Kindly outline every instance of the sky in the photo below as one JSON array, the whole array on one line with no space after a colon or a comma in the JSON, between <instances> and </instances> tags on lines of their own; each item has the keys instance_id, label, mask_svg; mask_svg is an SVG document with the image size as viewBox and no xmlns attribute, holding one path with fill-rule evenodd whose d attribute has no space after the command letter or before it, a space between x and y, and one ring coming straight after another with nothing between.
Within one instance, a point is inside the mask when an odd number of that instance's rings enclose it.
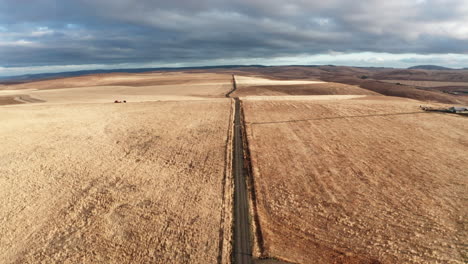
<instances>
[{"instance_id":1,"label":"sky","mask_svg":"<svg viewBox=\"0 0 468 264\"><path fill-rule=\"evenodd\" d=\"M27 0L0 0L0 76L94 69L202 66L252 64L275 65L315 65L328 64L354 66L395 67L403 68L423 64L432 64L455 68L468 67L468 0L251 0Z\"/></svg>"}]
</instances>

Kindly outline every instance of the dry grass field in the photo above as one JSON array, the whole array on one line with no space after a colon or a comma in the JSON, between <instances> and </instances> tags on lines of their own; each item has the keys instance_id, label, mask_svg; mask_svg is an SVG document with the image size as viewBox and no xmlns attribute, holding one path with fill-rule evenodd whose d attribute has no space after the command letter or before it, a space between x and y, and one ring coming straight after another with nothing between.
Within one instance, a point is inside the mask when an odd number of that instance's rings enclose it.
<instances>
[{"instance_id":1,"label":"dry grass field","mask_svg":"<svg viewBox=\"0 0 468 264\"><path fill-rule=\"evenodd\" d=\"M120 104L26 104L0 107L0 144L2 148L0 155L0 263L230 263L231 210L230 136L232 109L231 101L225 98L200 101L149 102Z\"/></svg>"},{"instance_id":2,"label":"dry grass field","mask_svg":"<svg viewBox=\"0 0 468 264\"><path fill-rule=\"evenodd\" d=\"M254 192L253 209L256 221L256 256L271 257L297 263L466 263L468 252L466 246L468 235L466 223L468 212L466 205L468 177L468 118L455 115L423 112L419 110L419 101L380 96L345 99L339 97L327 96L328 100L276 98L251 100L244 97L243 104L253 170Z\"/></svg>"},{"instance_id":3,"label":"dry grass field","mask_svg":"<svg viewBox=\"0 0 468 264\"><path fill-rule=\"evenodd\" d=\"M361 68L324 66L320 67L274 67L204 71L99 74L15 84L9 83L0 84L0 244L0 263L231 263L233 207L233 185L231 162L234 101L224 97L232 88L231 73L236 73L237 89L231 96L241 98L253 174L249 178L255 257L266 257L265 264L281 260L299 263L466 263L468 257L467 201L468 169L468 118L458 115L422 112L419 105L448 106L441 103L464 104L468 97L423 90L374 80L370 70ZM127 104L114 104L113 100L127 100ZM370 75L370 80L360 79L360 75ZM446 74L437 78L446 81Z\"/></svg>"},{"instance_id":4,"label":"dry grass field","mask_svg":"<svg viewBox=\"0 0 468 264\"><path fill-rule=\"evenodd\" d=\"M126 100L130 102L170 100L197 100L209 98L223 97L232 87L230 75L226 74L202 73L159 73L128 74L123 73L96 75L91 75L76 77L32 82L13 85L5 85L0 87L0 97L7 99L0 100L0 104L7 101L16 101L21 103L20 97L28 96L28 97L49 103L88 103L90 102L101 103L113 102L115 100Z\"/></svg>"},{"instance_id":5,"label":"dry grass field","mask_svg":"<svg viewBox=\"0 0 468 264\"><path fill-rule=\"evenodd\" d=\"M46 89L69 88L96 86L149 86L172 85L179 84L202 85L209 83L214 84L220 84L225 83L226 79L225 75L205 72L194 73L182 72L150 72L146 73L121 73L99 74L86 75L77 77L61 78L57 79L37 81L11 85L1 85L0 89L8 89L12 87L16 89Z\"/></svg>"}]
</instances>

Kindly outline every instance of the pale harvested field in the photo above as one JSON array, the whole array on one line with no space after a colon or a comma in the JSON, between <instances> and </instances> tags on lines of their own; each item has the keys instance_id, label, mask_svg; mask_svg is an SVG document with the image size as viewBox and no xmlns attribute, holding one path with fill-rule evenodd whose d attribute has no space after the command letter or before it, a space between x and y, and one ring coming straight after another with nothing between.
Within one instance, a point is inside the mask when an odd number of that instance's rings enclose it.
<instances>
[{"instance_id":1,"label":"pale harvested field","mask_svg":"<svg viewBox=\"0 0 468 264\"><path fill-rule=\"evenodd\" d=\"M257 222L257 242L256 256L273 257L297 263L465 263L468 254L466 244L468 237L466 222L468 211L466 204L468 177L468 118L456 115L418 112L420 102L404 99L375 100L371 97L342 100L243 100L252 161Z\"/></svg>"},{"instance_id":2,"label":"pale harvested field","mask_svg":"<svg viewBox=\"0 0 468 264\"><path fill-rule=\"evenodd\" d=\"M2 148L0 156L0 263L228 263L230 258L231 204L230 139L231 101L227 99L213 99L208 101L153 102L120 104L78 104L56 105L27 104L0 107L0 144Z\"/></svg>"},{"instance_id":3,"label":"pale harvested field","mask_svg":"<svg viewBox=\"0 0 468 264\"><path fill-rule=\"evenodd\" d=\"M400 83L406 85L422 87L430 87L428 88L434 87L455 86L468 86L468 82L452 82L434 81L430 81L410 80L381 80L379 81L390 83Z\"/></svg>"},{"instance_id":4,"label":"pale harvested field","mask_svg":"<svg viewBox=\"0 0 468 264\"><path fill-rule=\"evenodd\" d=\"M274 80L257 77L236 76L236 81L238 90L234 92L234 96L275 96L294 95L292 96L301 95L381 95L379 94L356 86L338 83L307 80Z\"/></svg>"},{"instance_id":5,"label":"pale harvested field","mask_svg":"<svg viewBox=\"0 0 468 264\"><path fill-rule=\"evenodd\" d=\"M223 74L201 73L146 73L144 74L115 74L93 75L60 79L40 81L14 85L6 85L0 88L0 96L8 97L12 100L21 95L25 95L49 103L103 103L112 102L115 100L125 100L129 102L154 101L181 100L203 100L209 98L222 98L232 87L230 75Z\"/></svg>"},{"instance_id":6,"label":"pale harvested field","mask_svg":"<svg viewBox=\"0 0 468 264\"><path fill-rule=\"evenodd\" d=\"M306 84L310 84L327 83L322 81L316 80L277 80L269 79L258 77L244 76L240 76L236 75L236 80L239 84L244 85L291 85Z\"/></svg>"}]
</instances>

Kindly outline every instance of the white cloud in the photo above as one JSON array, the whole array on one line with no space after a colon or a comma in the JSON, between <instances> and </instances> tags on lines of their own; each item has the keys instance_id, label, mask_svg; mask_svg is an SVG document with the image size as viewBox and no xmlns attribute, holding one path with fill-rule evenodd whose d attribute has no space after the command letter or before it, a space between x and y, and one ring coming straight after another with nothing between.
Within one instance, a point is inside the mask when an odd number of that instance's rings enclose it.
<instances>
[{"instance_id":1,"label":"white cloud","mask_svg":"<svg viewBox=\"0 0 468 264\"><path fill-rule=\"evenodd\" d=\"M11 41L1 41L0 39L0 47L17 46L21 46L25 47L30 46L28 47L35 46L38 44L35 42L22 39L19 40Z\"/></svg>"},{"instance_id":2,"label":"white cloud","mask_svg":"<svg viewBox=\"0 0 468 264\"><path fill-rule=\"evenodd\" d=\"M428 23L420 26L420 27L426 29L423 31L427 34L431 33L429 34L435 35L441 37L450 37L463 40L468 40L468 15L465 21L451 21L436 23Z\"/></svg>"},{"instance_id":3,"label":"white cloud","mask_svg":"<svg viewBox=\"0 0 468 264\"><path fill-rule=\"evenodd\" d=\"M316 23L321 26L324 26L329 24L330 22L331 21L327 18L318 18L314 19L315 22Z\"/></svg>"},{"instance_id":4,"label":"white cloud","mask_svg":"<svg viewBox=\"0 0 468 264\"><path fill-rule=\"evenodd\" d=\"M46 27L38 27L36 30L31 33L31 36L36 37L41 37L46 35L50 35L54 33L55 31Z\"/></svg>"},{"instance_id":5,"label":"white cloud","mask_svg":"<svg viewBox=\"0 0 468 264\"><path fill-rule=\"evenodd\" d=\"M337 56L345 54L343 53L345 52L340 52L332 50L330 50L329 49L328 54L332 56Z\"/></svg>"},{"instance_id":6,"label":"white cloud","mask_svg":"<svg viewBox=\"0 0 468 264\"><path fill-rule=\"evenodd\" d=\"M75 29L79 28L79 25L78 24L68 23L67 25L66 23L66 28L69 29Z\"/></svg>"}]
</instances>

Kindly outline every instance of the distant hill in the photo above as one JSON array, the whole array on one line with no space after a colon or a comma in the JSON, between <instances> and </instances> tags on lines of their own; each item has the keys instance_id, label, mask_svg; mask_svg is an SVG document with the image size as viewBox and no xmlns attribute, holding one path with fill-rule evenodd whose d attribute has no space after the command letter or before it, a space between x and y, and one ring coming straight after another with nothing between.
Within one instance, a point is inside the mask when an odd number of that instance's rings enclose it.
<instances>
[{"instance_id":1,"label":"distant hill","mask_svg":"<svg viewBox=\"0 0 468 264\"><path fill-rule=\"evenodd\" d=\"M445 67L434 65L418 65L416 66L410 67L407 69L414 69L431 70L453 70L453 69Z\"/></svg>"},{"instance_id":2,"label":"distant hill","mask_svg":"<svg viewBox=\"0 0 468 264\"><path fill-rule=\"evenodd\" d=\"M378 67L360 67L329 65L300 65L276 66L254 65L223 65L219 66L182 67L148 68L109 69L88 70L50 73L31 74L0 77L0 84L15 84L36 81L96 74L117 73L139 73L159 71L179 71L206 70L223 71L224 69L230 71L252 71L256 73L261 73L278 78L290 79L317 78L329 76L335 77L338 76L368 76L376 79L427 80L450 81L468 81L468 75L462 70L458 70L432 65L421 65L412 67L405 69ZM420 71L412 71L407 69L444 70L446 71L434 71L428 77L427 73Z\"/></svg>"}]
</instances>

